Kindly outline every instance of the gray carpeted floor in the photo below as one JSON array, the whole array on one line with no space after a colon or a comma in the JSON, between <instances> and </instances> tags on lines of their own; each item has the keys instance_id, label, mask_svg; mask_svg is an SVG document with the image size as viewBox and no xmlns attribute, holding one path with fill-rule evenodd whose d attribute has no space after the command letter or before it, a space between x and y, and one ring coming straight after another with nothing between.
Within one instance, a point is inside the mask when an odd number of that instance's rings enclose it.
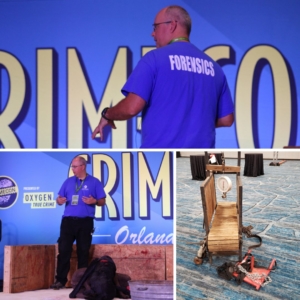
<instances>
[{"instance_id":1,"label":"gray carpeted floor","mask_svg":"<svg viewBox=\"0 0 300 300\"><path fill-rule=\"evenodd\" d=\"M192 180L189 158L176 158L177 178L177 221L176 278L177 284L176 289L177 299L279 299L300 299L300 161L289 160L279 166L269 166L270 160L264 160L264 171L265 175L257 177L250 177L242 176L243 188L243 226L253 225L252 233L258 233L262 238L262 246L251 251L260 265L267 267L274 257L277 262L277 270L270 273L272 282L257 291L254 287L244 282L239 286L234 280L228 281L217 276L216 267L230 261L235 262L239 259L236 255L228 256L213 256L212 266L206 259L202 265L195 265L193 260L199 248L199 243L204 237L202 204L200 194L200 186L203 181ZM249 246L258 243L255 238L248 239L243 235L243 256L247 251ZM227 175L232 177L233 187L227 196L227 200L234 201L236 197L234 179L235 175ZM237 165L237 159L226 159L226 165ZM218 200L222 201L221 193L217 191ZM243 176L244 160L242 160L241 172Z\"/></svg>"}]
</instances>

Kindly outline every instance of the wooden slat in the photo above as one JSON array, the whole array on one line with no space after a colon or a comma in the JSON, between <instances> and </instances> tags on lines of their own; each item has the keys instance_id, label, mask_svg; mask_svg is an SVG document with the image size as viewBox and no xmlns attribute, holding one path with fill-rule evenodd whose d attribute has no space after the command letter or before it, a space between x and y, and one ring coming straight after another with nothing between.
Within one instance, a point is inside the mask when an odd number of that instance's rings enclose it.
<instances>
[{"instance_id":1,"label":"wooden slat","mask_svg":"<svg viewBox=\"0 0 300 300\"><path fill-rule=\"evenodd\" d=\"M236 211L234 212L232 212L232 214L227 213L229 212L220 212L215 214L215 217L213 223L214 225L221 224L225 226L226 224L231 223L236 223L237 225L237 215Z\"/></svg>"},{"instance_id":2,"label":"wooden slat","mask_svg":"<svg viewBox=\"0 0 300 300\"><path fill-rule=\"evenodd\" d=\"M223 243L223 242L229 240L227 241L231 240L238 241L239 239L237 235L218 235L220 236L214 235L210 235L208 238L208 243L210 246L210 242L215 242L219 241Z\"/></svg>"},{"instance_id":3,"label":"wooden slat","mask_svg":"<svg viewBox=\"0 0 300 300\"><path fill-rule=\"evenodd\" d=\"M238 241L234 239L228 239L226 240L222 240L218 241L214 240L210 241L210 248L213 245L229 245L229 246L233 244L238 244Z\"/></svg>"},{"instance_id":4,"label":"wooden slat","mask_svg":"<svg viewBox=\"0 0 300 300\"><path fill-rule=\"evenodd\" d=\"M218 202L218 207L222 207L224 209L229 208L236 209L237 204L235 203L237 202L228 201L224 201L222 202Z\"/></svg>"},{"instance_id":5,"label":"wooden slat","mask_svg":"<svg viewBox=\"0 0 300 300\"><path fill-rule=\"evenodd\" d=\"M215 188L214 177L212 173L204 182L201 187L202 204L203 208L204 216L204 220L206 232L208 233L209 229L216 205L216 197Z\"/></svg>"},{"instance_id":6,"label":"wooden slat","mask_svg":"<svg viewBox=\"0 0 300 300\"><path fill-rule=\"evenodd\" d=\"M212 227L212 228L209 234L211 235L215 235L217 233L223 234L227 231L228 232L234 231L233 232L237 231L236 232L238 235L238 228L237 224L229 224L231 225L224 226L220 226ZM231 234L233 234L232 232Z\"/></svg>"},{"instance_id":7,"label":"wooden slat","mask_svg":"<svg viewBox=\"0 0 300 300\"><path fill-rule=\"evenodd\" d=\"M225 210L217 209L215 213L215 218L220 219L222 218L223 219L237 218L237 211L236 209L230 210Z\"/></svg>"},{"instance_id":8,"label":"wooden slat","mask_svg":"<svg viewBox=\"0 0 300 300\"><path fill-rule=\"evenodd\" d=\"M5 246L4 249L4 270L3 291L7 293L11 293L12 271L11 273L12 257L12 252L10 246Z\"/></svg>"},{"instance_id":9,"label":"wooden slat","mask_svg":"<svg viewBox=\"0 0 300 300\"><path fill-rule=\"evenodd\" d=\"M237 220L237 216L231 216L219 214L214 216L216 217L213 222L212 228L216 226L224 226L238 224Z\"/></svg>"},{"instance_id":10,"label":"wooden slat","mask_svg":"<svg viewBox=\"0 0 300 300\"><path fill-rule=\"evenodd\" d=\"M210 237L214 236L218 236L219 235L221 239L222 234L223 235L230 235L235 236L235 234L238 238L238 226L229 226L225 228L220 227L212 229L209 234Z\"/></svg>"},{"instance_id":11,"label":"wooden slat","mask_svg":"<svg viewBox=\"0 0 300 300\"><path fill-rule=\"evenodd\" d=\"M222 238L222 236L236 236L237 239L238 237L238 228L237 226L233 228L231 228L227 227L226 229L222 228L218 229L214 229L210 231L209 235L210 239L212 237L217 237Z\"/></svg>"},{"instance_id":12,"label":"wooden slat","mask_svg":"<svg viewBox=\"0 0 300 300\"><path fill-rule=\"evenodd\" d=\"M96 244L92 246L91 252L93 257L100 257L104 255L108 255L114 259L117 258L124 257L128 259L130 258L141 259L150 258L165 259L165 246L153 245L139 245L123 244L119 245L111 244L104 245Z\"/></svg>"},{"instance_id":13,"label":"wooden slat","mask_svg":"<svg viewBox=\"0 0 300 300\"><path fill-rule=\"evenodd\" d=\"M242 219L242 203L243 191L241 177L239 176L238 175L236 180L237 190L237 202L238 220L239 234L242 235L242 226L243 228Z\"/></svg>"},{"instance_id":14,"label":"wooden slat","mask_svg":"<svg viewBox=\"0 0 300 300\"><path fill-rule=\"evenodd\" d=\"M165 247L166 253L166 280L173 280L174 276L174 269L173 252L173 245L168 245Z\"/></svg>"},{"instance_id":15,"label":"wooden slat","mask_svg":"<svg viewBox=\"0 0 300 300\"><path fill-rule=\"evenodd\" d=\"M237 212L237 208L235 207L221 207L221 205L218 205L217 210L216 208L216 213L219 214L225 214L227 213L231 214L235 214L236 216Z\"/></svg>"},{"instance_id":16,"label":"wooden slat","mask_svg":"<svg viewBox=\"0 0 300 300\"><path fill-rule=\"evenodd\" d=\"M213 245L208 247L210 248L208 248L210 252L221 252L238 251L239 249L239 243L235 243L237 244L225 245Z\"/></svg>"},{"instance_id":17,"label":"wooden slat","mask_svg":"<svg viewBox=\"0 0 300 300\"><path fill-rule=\"evenodd\" d=\"M208 165L210 164L206 165L206 169L210 171L217 171L222 172L224 171L225 173L236 172L240 172L240 168L242 167L238 166L225 166L223 171L223 166L221 165Z\"/></svg>"},{"instance_id":18,"label":"wooden slat","mask_svg":"<svg viewBox=\"0 0 300 300\"><path fill-rule=\"evenodd\" d=\"M4 283L4 292L11 293L16 293L31 290L43 289L48 288L53 283L55 270L55 245L31 245L29 246L5 246L5 250Z\"/></svg>"},{"instance_id":19,"label":"wooden slat","mask_svg":"<svg viewBox=\"0 0 300 300\"><path fill-rule=\"evenodd\" d=\"M213 241L209 246L210 251L211 249L211 247L220 246L228 247L226 251L230 251L230 247L232 246L232 251L234 251L234 250L239 243L238 240L230 240L230 243L226 243L226 241L222 241L216 242L218 241ZM226 249L222 250L225 251L225 250Z\"/></svg>"},{"instance_id":20,"label":"wooden slat","mask_svg":"<svg viewBox=\"0 0 300 300\"><path fill-rule=\"evenodd\" d=\"M219 212L221 213L216 213L214 218L213 223L214 225L221 224L225 225L231 223L238 223L237 218L237 213L235 212L232 213L232 215L228 213L224 212Z\"/></svg>"},{"instance_id":21,"label":"wooden slat","mask_svg":"<svg viewBox=\"0 0 300 300\"><path fill-rule=\"evenodd\" d=\"M239 241L237 240L230 240L230 243L228 243L224 240L219 240L217 241L209 241L208 246L209 251L211 251L214 247L218 246L219 247L224 246L224 249L220 248L223 251L235 251L237 246L239 245Z\"/></svg>"}]
</instances>

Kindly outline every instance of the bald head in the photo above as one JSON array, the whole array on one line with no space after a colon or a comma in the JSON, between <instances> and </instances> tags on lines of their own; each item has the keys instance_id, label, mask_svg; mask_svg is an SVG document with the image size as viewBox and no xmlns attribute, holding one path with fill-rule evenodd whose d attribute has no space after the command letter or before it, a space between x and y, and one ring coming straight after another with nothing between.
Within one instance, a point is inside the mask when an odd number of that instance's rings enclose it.
<instances>
[{"instance_id":1,"label":"bald head","mask_svg":"<svg viewBox=\"0 0 300 300\"><path fill-rule=\"evenodd\" d=\"M176 5L172 5L164 8L158 12L156 16L153 24L154 28L152 34L156 43L157 48L164 46L168 44L173 40L177 38L183 38L188 41L191 30L191 20L189 15L185 9L181 7Z\"/></svg>"},{"instance_id":2,"label":"bald head","mask_svg":"<svg viewBox=\"0 0 300 300\"><path fill-rule=\"evenodd\" d=\"M189 36L191 31L191 19L188 13L185 9L180 6L174 5L173 5L165 8L165 15L169 18L178 22L179 26L185 30L187 35Z\"/></svg>"},{"instance_id":3,"label":"bald head","mask_svg":"<svg viewBox=\"0 0 300 300\"><path fill-rule=\"evenodd\" d=\"M80 156L76 156L75 159L77 159L80 163L86 167L87 163L84 157Z\"/></svg>"},{"instance_id":4,"label":"bald head","mask_svg":"<svg viewBox=\"0 0 300 300\"><path fill-rule=\"evenodd\" d=\"M86 161L83 157L79 156L76 156L72 161L71 167L74 174L74 175L80 179L84 179L86 176L86 166L87 162Z\"/></svg>"}]
</instances>

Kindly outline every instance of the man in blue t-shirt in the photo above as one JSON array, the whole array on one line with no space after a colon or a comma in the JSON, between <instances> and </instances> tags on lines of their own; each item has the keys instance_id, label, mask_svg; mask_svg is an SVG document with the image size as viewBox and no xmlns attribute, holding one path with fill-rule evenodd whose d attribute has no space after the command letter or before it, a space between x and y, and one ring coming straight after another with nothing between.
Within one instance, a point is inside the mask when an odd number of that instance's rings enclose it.
<instances>
[{"instance_id":1,"label":"man in blue t-shirt","mask_svg":"<svg viewBox=\"0 0 300 300\"><path fill-rule=\"evenodd\" d=\"M105 205L105 201L106 195L102 183L98 179L86 173L86 161L82 156L77 156L72 161L71 167L75 175L66 179L59 191L58 196L56 200L59 205L65 204L65 208L60 229L60 236L58 242L58 249L56 277L56 282L49 287L56 290L64 287L67 281L67 277L70 267L70 261L73 243L76 239L76 243L78 262L78 268L88 267L89 251L91 245L94 226L95 206L101 206Z\"/></svg>"},{"instance_id":2,"label":"man in blue t-shirt","mask_svg":"<svg viewBox=\"0 0 300 300\"><path fill-rule=\"evenodd\" d=\"M233 112L234 108L226 78L220 66L208 56L188 41L191 29L191 19L186 10L179 6L170 6L161 10L156 16L152 35L156 43L157 49L149 52L141 59L123 87L122 92L126 97L113 107L104 109L99 123L92 135L93 139L99 133L103 141L103 128L108 125L115 129L114 120L128 120L142 111L142 148L215 148L215 127L231 126L234 120Z\"/></svg>"}]
</instances>

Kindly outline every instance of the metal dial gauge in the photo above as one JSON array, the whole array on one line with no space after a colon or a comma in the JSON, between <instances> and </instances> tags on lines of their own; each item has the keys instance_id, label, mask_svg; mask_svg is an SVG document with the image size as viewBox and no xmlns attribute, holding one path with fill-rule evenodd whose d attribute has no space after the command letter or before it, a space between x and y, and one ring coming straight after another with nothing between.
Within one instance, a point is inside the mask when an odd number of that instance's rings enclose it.
<instances>
[{"instance_id":1,"label":"metal dial gauge","mask_svg":"<svg viewBox=\"0 0 300 300\"><path fill-rule=\"evenodd\" d=\"M229 177L226 176L222 176L218 178L217 182L217 186L218 188L222 193L226 193L231 190L232 186L232 183Z\"/></svg>"}]
</instances>

